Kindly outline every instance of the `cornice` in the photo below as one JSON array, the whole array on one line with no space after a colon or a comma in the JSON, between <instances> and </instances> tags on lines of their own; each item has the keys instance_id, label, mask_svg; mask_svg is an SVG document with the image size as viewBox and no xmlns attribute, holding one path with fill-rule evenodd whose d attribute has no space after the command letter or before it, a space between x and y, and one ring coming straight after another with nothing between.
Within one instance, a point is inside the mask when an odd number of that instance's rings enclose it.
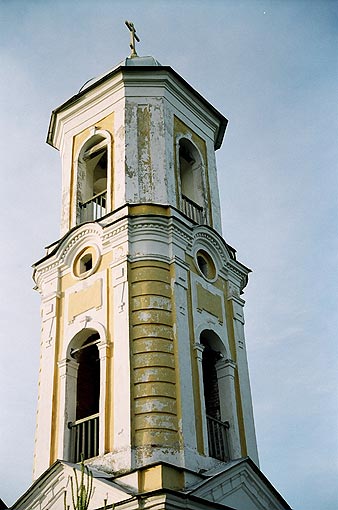
<instances>
[{"instance_id":1,"label":"cornice","mask_svg":"<svg viewBox=\"0 0 338 510\"><path fill-rule=\"evenodd\" d=\"M240 281L240 291L242 292L246 286L248 282L248 276L251 271L251 270L237 261L231 260L229 260L227 264L228 269L230 274L235 275L235 277L239 279Z\"/></svg>"},{"instance_id":2,"label":"cornice","mask_svg":"<svg viewBox=\"0 0 338 510\"><path fill-rule=\"evenodd\" d=\"M127 222L122 225L119 226L115 224L116 225L115 228L108 230L110 231L102 235L102 241L104 245L107 245L109 240L115 236L116 236L126 231L129 227L128 222ZM125 218L121 218L120 221L123 221L124 219Z\"/></svg>"},{"instance_id":3,"label":"cornice","mask_svg":"<svg viewBox=\"0 0 338 510\"><path fill-rule=\"evenodd\" d=\"M100 96L107 94L130 83L138 83L140 87L154 86L154 82L168 90L196 113L202 114L203 118L209 122L213 118L214 143L215 151L221 146L228 121L221 113L187 82L175 71L169 66L118 66L87 87L76 94L52 112L47 137L47 143L58 149L60 148L60 138L61 128L60 123L64 123L66 119L78 113L79 109L82 109L84 105L94 101Z\"/></svg>"},{"instance_id":4,"label":"cornice","mask_svg":"<svg viewBox=\"0 0 338 510\"><path fill-rule=\"evenodd\" d=\"M148 215L146 211L138 215L129 214L127 209L121 215L121 210L117 211L118 217L114 218L114 212L110 216L110 223L100 225L100 221L79 225L70 230L62 239L54 244L51 252L35 264L33 277L36 283L44 275L65 264L69 255L76 246L80 245L82 241L94 242L102 249L108 250L112 240L118 236L126 235L127 241L129 231L131 236L140 235L149 235L160 240L165 238L166 242L178 243L185 251L193 256L192 250L199 245L211 250L218 259L219 270L226 275L233 276L238 283L241 292L246 285L251 270L236 260L235 255L235 250L228 245L218 232L208 225L197 225L185 218L177 209L166 206L171 211L170 215L154 214L150 207Z\"/></svg>"}]
</instances>

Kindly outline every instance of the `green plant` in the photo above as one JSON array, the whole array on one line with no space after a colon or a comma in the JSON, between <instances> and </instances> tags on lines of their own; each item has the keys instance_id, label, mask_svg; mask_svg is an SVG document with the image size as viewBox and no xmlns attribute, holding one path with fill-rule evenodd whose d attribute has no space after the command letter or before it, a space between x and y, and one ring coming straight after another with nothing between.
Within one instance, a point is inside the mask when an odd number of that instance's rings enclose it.
<instances>
[{"instance_id":1,"label":"green plant","mask_svg":"<svg viewBox=\"0 0 338 510\"><path fill-rule=\"evenodd\" d=\"M76 510L87 510L89 506L89 503L93 493L93 478L92 474L88 468L84 463L83 456L81 454L81 474L78 480L78 475L77 470L73 467L74 476L74 480L72 475L70 478L71 490L73 509ZM69 510L70 506L66 504L67 495L65 491L64 500L64 510Z\"/></svg>"}]
</instances>

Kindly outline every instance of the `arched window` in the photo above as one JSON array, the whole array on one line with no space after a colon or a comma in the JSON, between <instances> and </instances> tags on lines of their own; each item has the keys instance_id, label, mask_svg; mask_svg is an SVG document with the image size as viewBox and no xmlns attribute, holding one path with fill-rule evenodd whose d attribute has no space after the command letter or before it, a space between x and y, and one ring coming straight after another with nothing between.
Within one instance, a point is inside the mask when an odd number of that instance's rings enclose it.
<instances>
[{"instance_id":1,"label":"arched window","mask_svg":"<svg viewBox=\"0 0 338 510\"><path fill-rule=\"evenodd\" d=\"M217 419L221 419L220 404L220 400L218 383L216 366L216 362L219 357L219 353L213 351L207 343L204 343L204 349L202 359L203 379L204 391L205 407L207 416Z\"/></svg>"},{"instance_id":2,"label":"arched window","mask_svg":"<svg viewBox=\"0 0 338 510\"><path fill-rule=\"evenodd\" d=\"M208 439L209 455L214 458L224 461L229 461L228 430L229 426L228 422L222 420L221 399L228 397L225 395L221 394L219 384L218 363L224 358L224 348L222 342L214 332L206 330L200 335L200 342L204 347L202 359L204 398Z\"/></svg>"},{"instance_id":3,"label":"arched window","mask_svg":"<svg viewBox=\"0 0 338 510\"><path fill-rule=\"evenodd\" d=\"M77 223L82 223L86 221L93 221L105 215L107 211L107 192L108 170L108 154L107 139L103 136L98 134L91 137L85 144L81 150L78 161L77 190L78 207L77 216Z\"/></svg>"},{"instance_id":4,"label":"arched window","mask_svg":"<svg viewBox=\"0 0 338 510\"><path fill-rule=\"evenodd\" d=\"M187 139L181 138L179 142L179 169L181 188L181 193L182 209L185 214L198 223L204 223L205 211L205 203L202 161L200 155L196 147Z\"/></svg>"},{"instance_id":5,"label":"arched window","mask_svg":"<svg viewBox=\"0 0 338 510\"><path fill-rule=\"evenodd\" d=\"M99 412L100 390L100 362L97 344L100 338L98 333L92 333L87 338L79 347L71 350L71 356L78 364L76 391L76 404L75 421L70 426L72 435L71 438L72 461L77 462L81 459L81 454L86 459L97 456L99 451Z\"/></svg>"}]
</instances>

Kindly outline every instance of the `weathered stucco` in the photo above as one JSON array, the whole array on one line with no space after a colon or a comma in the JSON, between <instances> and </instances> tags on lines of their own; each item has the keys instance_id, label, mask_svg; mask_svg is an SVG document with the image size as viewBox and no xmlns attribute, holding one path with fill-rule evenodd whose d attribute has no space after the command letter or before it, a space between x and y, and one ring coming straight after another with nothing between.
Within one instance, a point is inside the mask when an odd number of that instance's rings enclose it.
<instances>
[{"instance_id":1,"label":"weathered stucco","mask_svg":"<svg viewBox=\"0 0 338 510\"><path fill-rule=\"evenodd\" d=\"M170 281L170 272L168 264L148 261L131 264L130 268L131 324L131 339L133 346L133 406L135 446L178 447L178 429L177 418L175 362L173 344L174 334L172 328L173 320L172 313Z\"/></svg>"},{"instance_id":2,"label":"weathered stucco","mask_svg":"<svg viewBox=\"0 0 338 510\"><path fill-rule=\"evenodd\" d=\"M243 327L243 302L239 295L246 282L248 270L236 261L219 235L221 228L214 145L220 119L209 106L196 99L193 92L164 72L161 78L148 70L142 78L122 73L96 89L88 90L79 103L57 114L57 144L61 151L63 173L62 238L36 266L35 279L42 297L42 317L41 368L36 439L35 478L57 458L69 458L71 439L68 424L74 422L76 414L77 363L70 351L92 333L97 332L100 369L99 435L99 455L90 462L107 471L123 472L155 462L165 461L194 470L207 469L219 462L209 456L202 368L202 336L210 333L224 359L217 367L222 397L225 402L221 407L222 420L230 422L231 458L248 453L257 460ZM99 150L89 144L92 136L107 147L107 200L104 216L79 226L78 203L88 185L85 169L80 160L81 149ZM202 211L201 221L185 208L182 185L188 186L190 176L199 189L189 197ZM184 177L179 166L179 143L182 138L197 158ZM211 279L198 266L197 253L207 253L214 266ZM92 268L87 272L80 266L83 254L92 256Z\"/></svg>"},{"instance_id":3,"label":"weathered stucco","mask_svg":"<svg viewBox=\"0 0 338 510\"><path fill-rule=\"evenodd\" d=\"M80 332L90 330L98 331L102 340L99 345L102 368L100 415L100 457L94 462L107 470L123 470L161 459L193 467L197 463L200 467L212 465L212 459L208 459L200 360L197 347L202 330L213 330L223 342L225 355L236 363L233 392L235 407L225 409L227 419L239 427L241 451L249 451L248 440L250 436L250 403L242 322L240 288L245 272L237 263L237 273L233 273L230 264L234 264L215 233L207 227L197 227L190 223L182 231L182 215L173 209L150 205L136 205L112 215L100 225L91 224L78 227L60 245L55 254L37 267L36 280L43 297L42 371L38 420L36 474L60 456L67 457L69 439L67 424L74 419L74 394L70 393L71 377L76 381L76 368L69 355L69 347ZM200 274L195 257L207 244L218 274L211 283ZM79 278L74 271L83 253L92 253L97 266ZM41 450L41 441L48 441L52 447L49 453ZM50 436L42 433L50 422ZM231 284L226 285L231 274Z\"/></svg>"}]
</instances>

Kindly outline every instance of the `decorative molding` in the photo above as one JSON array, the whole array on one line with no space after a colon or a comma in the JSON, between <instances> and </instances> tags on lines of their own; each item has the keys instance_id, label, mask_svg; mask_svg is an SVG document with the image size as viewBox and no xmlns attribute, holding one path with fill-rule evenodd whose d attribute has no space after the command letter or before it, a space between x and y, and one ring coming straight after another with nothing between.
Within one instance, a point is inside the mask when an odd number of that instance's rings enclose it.
<instances>
[{"instance_id":1,"label":"decorative molding","mask_svg":"<svg viewBox=\"0 0 338 510\"><path fill-rule=\"evenodd\" d=\"M170 263L170 259L168 256L164 255L154 254L144 255L140 254L142 255L132 255L127 258L131 262L146 261L150 261L155 262L155 261L164 263L168 264Z\"/></svg>"},{"instance_id":2,"label":"decorative molding","mask_svg":"<svg viewBox=\"0 0 338 510\"><path fill-rule=\"evenodd\" d=\"M236 362L234 360L227 358L229 359L220 358L216 363L217 369L219 370L226 369L228 373L229 374L233 376L234 371L236 370L237 366Z\"/></svg>"},{"instance_id":3,"label":"decorative molding","mask_svg":"<svg viewBox=\"0 0 338 510\"><path fill-rule=\"evenodd\" d=\"M100 231L98 231L102 229L91 227L85 227L87 228L81 230L73 237L71 237L71 239L67 241L67 245L65 247L61 252L60 260L59 258L60 263L64 262L65 259L67 255L74 245L78 243L78 241L91 234L94 234L95 236L100 238Z\"/></svg>"},{"instance_id":4,"label":"decorative molding","mask_svg":"<svg viewBox=\"0 0 338 510\"><path fill-rule=\"evenodd\" d=\"M42 332L43 341L46 348L50 347L52 345L54 338L52 333L55 325L55 316L49 318L43 323Z\"/></svg>"},{"instance_id":5,"label":"decorative molding","mask_svg":"<svg viewBox=\"0 0 338 510\"><path fill-rule=\"evenodd\" d=\"M168 225L169 231L170 233L180 239L183 239L187 244L190 250L192 248L193 238L192 234L190 235L181 228L173 223L177 219L175 218L170 218L170 224ZM191 230L190 226L187 227Z\"/></svg>"},{"instance_id":6,"label":"decorative molding","mask_svg":"<svg viewBox=\"0 0 338 510\"><path fill-rule=\"evenodd\" d=\"M199 226L195 228L200 230L197 230L199 231L193 233L193 237L195 242L202 240L207 242L207 244L211 244L221 258L222 262L223 265L226 266L229 259L229 256L227 256L227 252L225 247L219 242L215 235L212 235L211 233L204 231L200 231L201 227ZM205 226L202 228L206 228Z\"/></svg>"},{"instance_id":7,"label":"decorative molding","mask_svg":"<svg viewBox=\"0 0 338 510\"><path fill-rule=\"evenodd\" d=\"M36 270L36 280L39 280L40 277L47 272L49 272L53 269L58 267L59 265L59 260L57 260L41 268Z\"/></svg>"},{"instance_id":8,"label":"decorative molding","mask_svg":"<svg viewBox=\"0 0 338 510\"><path fill-rule=\"evenodd\" d=\"M126 304L124 297L125 293L126 281L123 281L121 285L122 285L121 295L120 302L117 306L118 308L118 312L121 313L124 311L124 308Z\"/></svg>"},{"instance_id":9,"label":"decorative molding","mask_svg":"<svg viewBox=\"0 0 338 510\"><path fill-rule=\"evenodd\" d=\"M72 275L75 280L83 280L87 278L96 272L98 268L101 261L101 252L99 246L95 243L89 243L84 248L82 247L78 250L73 259L71 267L71 271ZM84 271L83 273L79 272L77 275L77 267L79 262L82 257L86 251L92 255L90 248L94 249L95 254L94 261L90 270Z\"/></svg>"},{"instance_id":10,"label":"decorative molding","mask_svg":"<svg viewBox=\"0 0 338 510\"><path fill-rule=\"evenodd\" d=\"M134 231L141 230L143 231L147 229L159 231L160 230L166 233L167 235L168 231L168 227L169 226L158 223L153 223L155 222L150 223L146 222L142 222L142 223L135 224L135 223L130 225L131 230L136 230Z\"/></svg>"},{"instance_id":11,"label":"decorative molding","mask_svg":"<svg viewBox=\"0 0 338 510\"><path fill-rule=\"evenodd\" d=\"M111 267L121 262L121 260L124 260L127 255L127 252L124 245L120 245L114 249L113 252L113 262L111 265Z\"/></svg>"},{"instance_id":12,"label":"decorative molding","mask_svg":"<svg viewBox=\"0 0 338 510\"><path fill-rule=\"evenodd\" d=\"M39 281L43 275L50 272L54 269L58 268L64 263L67 256L74 246L81 240L88 236L95 235L96 240L101 238L100 227L96 224L92 224L93 226L80 229L75 235L68 237L59 243L56 254L53 257L53 262L46 263L40 267L36 267L36 274L35 278L36 282L39 287L41 282Z\"/></svg>"},{"instance_id":13,"label":"decorative molding","mask_svg":"<svg viewBox=\"0 0 338 510\"><path fill-rule=\"evenodd\" d=\"M129 224L128 223L124 223L126 224L119 226L105 234L103 234L102 239L103 243L106 244L108 240L122 232L123 232L129 228ZM123 219L122 217L121 220Z\"/></svg>"},{"instance_id":14,"label":"decorative molding","mask_svg":"<svg viewBox=\"0 0 338 510\"><path fill-rule=\"evenodd\" d=\"M200 360L202 360L202 355L205 348L206 347L202 344L198 342L196 342L193 346L193 348L195 352L195 357Z\"/></svg>"},{"instance_id":15,"label":"decorative molding","mask_svg":"<svg viewBox=\"0 0 338 510\"><path fill-rule=\"evenodd\" d=\"M275 499L271 493L271 495L267 492L267 488L250 473L246 469L241 471L233 473L232 475L225 472L223 480L217 475L217 484L215 486L216 476L214 482L210 479L211 486L208 491L206 486L205 490L199 491L197 490L195 494L212 502L227 505L229 496L231 498L232 506L234 505L234 495L238 493L238 503L244 498L241 494L246 493L249 498L253 501L257 509L281 510L283 507Z\"/></svg>"},{"instance_id":16,"label":"decorative molding","mask_svg":"<svg viewBox=\"0 0 338 510\"><path fill-rule=\"evenodd\" d=\"M230 273L240 279L240 291L241 293L246 286L248 282L248 274L251 271L240 264L236 261L230 259L227 264L227 267Z\"/></svg>"},{"instance_id":17,"label":"decorative molding","mask_svg":"<svg viewBox=\"0 0 338 510\"><path fill-rule=\"evenodd\" d=\"M227 283L227 299L229 300L235 298L240 298L240 288L232 282L228 280Z\"/></svg>"}]
</instances>

